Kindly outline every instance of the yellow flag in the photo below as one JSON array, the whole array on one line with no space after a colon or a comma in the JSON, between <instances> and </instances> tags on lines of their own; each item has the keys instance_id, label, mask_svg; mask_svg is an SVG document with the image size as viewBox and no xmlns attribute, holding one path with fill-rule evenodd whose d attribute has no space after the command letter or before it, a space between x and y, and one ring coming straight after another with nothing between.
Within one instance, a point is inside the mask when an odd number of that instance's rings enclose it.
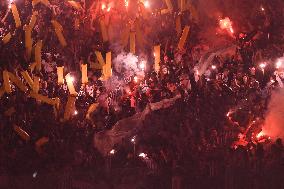
<instances>
[{"instance_id":1,"label":"yellow flag","mask_svg":"<svg viewBox=\"0 0 284 189\"><path fill-rule=\"evenodd\" d=\"M70 75L70 73L66 75L65 78L65 79L67 83L67 85L70 95L77 95L77 93L74 86L73 82L74 78Z\"/></svg>"},{"instance_id":2,"label":"yellow flag","mask_svg":"<svg viewBox=\"0 0 284 189\"><path fill-rule=\"evenodd\" d=\"M106 55L106 63L107 64L103 65L102 72L102 77L99 79L105 81L109 79L112 75L111 60L111 52L108 52Z\"/></svg>"},{"instance_id":3,"label":"yellow flag","mask_svg":"<svg viewBox=\"0 0 284 189\"><path fill-rule=\"evenodd\" d=\"M179 14L176 18L176 31L178 36L180 36L180 35L182 31L181 21L181 17Z\"/></svg>"},{"instance_id":4,"label":"yellow flag","mask_svg":"<svg viewBox=\"0 0 284 189\"><path fill-rule=\"evenodd\" d=\"M178 45L178 49L181 50L183 50L185 44L188 37L189 32L190 28L189 26L185 26L185 28L184 29Z\"/></svg>"},{"instance_id":5,"label":"yellow flag","mask_svg":"<svg viewBox=\"0 0 284 189\"><path fill-rule=\"evenodd\" d=\"M31 97L43 103L49 104L50 105L57 106L58 104L58 98L52 99L46 96L36 93L32 91L30 94L30 98Z\"/></svg>"},{"instance_id":6,"label":"yellow flag","mask_svg":"<svg viewBox=\"0 0 284 189\"><path fill-rule=\"evenodd\" d=\"M97 59L98 60L100 65L103 66L105 65L105 62L101 52L97 51L95 51L95 52Z\"/></svg>"},{"instance_id":7,"label":"yellow flag","mask_svg":"<svg viewBox=\"0 0 284 189\"><path fill-rule=\"evenodd\" d=\"M36 23L38 12L37 11L33 11L32 15L30 20L29 27L31 30L33 29Z\"/></svg>"},{"instance_id":8,"label":"yellow flag","mask_svg":"<svg viewBox=\"0 0 284 189\"><path fill-rule=\"evenodd\" d=\"M28 89L22 82L18 77L10 72L8 72L9 78L11 81L12 82L21 90L24 92L27 92Z\"/></svg>"},{"instance_id":9,"label":"yellow flag","mask_svg":"<svg viewBox=\"0 0 284 189\"><path fill-rule=\"evenodd\" d=\"M57 67L57 71L58 81L59 86L60 85L64 83L64 66L60 67Z\"/></svg>"},{"instance_id":10,"label":"yellow flag","mask_svg":"<svg viewBox=\"0 0 284 189\"><path fill-rule=\"evenodd\" d=\"M22 138L20 139L26 140L24 141L29 141L30 139L30 138L29 134L19 127L15 125L14 124L14 128L13 126L15 132Z\"/></svg>"},{"instance_id":11,"label":"yellow flag","mask_svg":"<svg viewBox=\"0 0 284 189\"><path fill-rule=\"evenodd\" d=\"M91 104L86 114L86 118L89 119L90 119L90 114L96 110L99 105L99 103L95 103Z\"/></svg>"},{"instance_id":12,"label":"yellow flag","mask_svg":"<svg viewBox=\"0 0 284 189\"><path fill-rule=\"evenodd\" d=\"M21 74L31 88L33 87L33 83L34 83L32 79L28 73L27 71L22 71Z\"/></svg>"},{"instance_id":13,"label":"yellow flag","mask_svg":"<svg viewBox=\"0 0 284 189\"><path fill-rule=\"evenodd\" d=\"M88 83L88 76L87 75L88 71L87 64L83 64L81 65L82 79L82 84L84 84Z\"/></svg>"},{"instance_id":14,"label":"yellow flag","mask_svg":"<svg viewBox=\"0 0 284 189\"><path fill-rule=\"evenodd\" d=\"M10 83L9 79L9 75L8 71L3 71L3 76L4 86L5 92L10 93L12 92Z\"/></svg>"},{"instance_id":15,"label":"yellow flag","mask_svg":"<svg viewBox=\"0 0 284 189\"><path fill-rule=\"evenodd\" d=\"M35 142L35 148L38 153L41 153L42 151L41 147L49 142L49 138L47 137L43 137L39 139Z\"/></svg>"},{"instance_id":16,"label":"yellow flag","mask_svg":"<svg viewBox=\"0 0 284 189\"><path fill-rule=\"evenodd\" d=\"M30 68L31 72L33 72L36 66L36 62L31 63L29 66L29 70Z\"/></svg>"},{"instance_id":17,"label":"yellow flag","mask_svg":"<svg viewBox=\"0 0 284 189\"><path fill-rule=\"evenodd\" d=\"M112 76L112 72L111 65L112 64L111 57L111 52L108 52L106 55L106 63L104 67L105 67L105 75L108 77L106 78L110 78Z\"/></svg>"},{"instance_id":18,"label":"yellow flag","mask_svg":"<svg viewBox=\"0 0 284 189\"><path fill-rule=\"evenodd\" d=\"M52 20L51 23L53 24L55 32L60 43L62 47L66 47L67 45L67 43L62 32L63 32L63 28L61 24L54 20Z\"/></svg>"},{"instance_id":19,"label":"yellow flag","mask_svg":"<svg viewBox=\"0 0 284 189\"><path fill-rule=\"evenodd\" d=\"M35 76L34 79L32 90L36 93L38 93L40 88L40 78Z\"/></svg>"},{"instance_id":20,"label":"yellow flag","mask_svg":"<svg viewBox=\"0 0 284 189\"><path fill-rule=\"evenodd\" d=\"M173 9L173 6L171 0L165 0L165 2L170 13L172 13Z\"/></svg>"},{"instance_id":21,"label":"yellow flag","mask_svg":"<svg viewBox=\"0 0 284 189\"><path fill-rule=\"evenodd\" d=\"M4 44L6 44L10 41L12 36L10 32L4 36L2 40Z\"/></svg>"},{"instance_id":22,"label":"yellow flag","mask_svg":"<svg viewBox=\"0 0 284 189\"><path fill-rule=\"evenodd\" d=\"M52 20L51 23L53 24L54 28L60 31L63 31L63 28L61 24L55 20Z\"/></svg>"},{"instance_id":23,"label":"yellow flag","mask_svg":"<svg viewBox=\"0 0 284 189\"><path fill-rule=\"evenodd\" d=\"M34 6L41 2L41 0L32 0L32 6Z\"/></svg>"},{"instance_id":24,"label":"yellow flag","mask_svg":"<svg viewBox=\"0 0 284 189\"><path fill-rule=\"evenodd\" d=\"M74 8L78 10L82 10L83 9L80 3L72 0L68 1L68 3Z\"/></svg>"},{"instance_id":25,"label":"yellow flag","mask_svg":"<svg viewBox=\"0 0 284 189\"><path fill-rule=\"evenodd\" d=\"M11 5L11 8L14 19L16 27L17 28L19 28L21 26L21 22L18 10L15 4L13 2Z\"/></svg>"},{"instance_id":26,"label":"yellow flag","mask_svg":"<svg viewBox=\"0 0 284 189\"><path fill-rule=\"evenodd\" d=\"M167 8L168 9L162 9L161 11L161 15L167 14L172 12Z\"/></svg>"},{"instance_id":27,"label":"yellow flag","mask_svg":"<svg viewBox=\"0 0 284 189\"><path fill-rule=\"evenodd\" d=\"M130 52L133 54L135 54L136 46L136 33L135 32L131 32L130 35Z\"/></svg>"},{"instance_id":28,"label":"yellow flag","mask_svg":"<svg viewBox=\"0 0 284 189\"><path fill-rule=\"evenodd\" d=\"M49 6L50 4L49 0L40 0L42 4L46 5L44 6Z\"/></svg>"},{"instance_id":29,"label":"yellow flag","mask_svg":"<svg viewBox=\"0 0 284 189\"><path fill-rule=\"evenodd\" d=\"M41 3L48 7L50 4L51 3L47 0L32 0L32 3L33 7L37 5L39 3Z\"/></svg>"},{"instance_id":30,"label":"yellow flag","mask_svg":"<svg viewBox=\"0 0 284 189\"><path fill-rule=\"evenodd\" d=\"M90 64L90 68L96 70L101 70L102 69L102 65L100 65L98 60L96 58L95 62L92 62L91 60Z\"/></svg>"},{"instance_id":31,"label":"yellow flag","mask_svg":"<svg viewBox=\"0 0 284 189\"><path fill-rule=\"evenodd\" d=\"M41 69L41 55L42 47L43 43L42 45L42 40L40 40L36 43L35 48L35 56L36 68L39 72Z\"/></svg>"},{"instance_id":32,"label":"yellow flag","mask_svg":"<svg viewBox=\"0 0 284 189\"><path fill-rule=\"evenodd\" d=\"M186 10L186 1L184 0L178 0L179 6L180 11L182 12Z\"/></svg>"},{"instance_id":33,"label":"yellow flag","mask_svg":"<svg viewBox=\"0 0 284 189\"><path fill-rule=\"evenodd\" d=\"M65 121L68 121L71 117L75 110L75 108L76 96L74 96L70 95L68 98L68 100L65 107L64 118Z\"/></svg>"},{"instance_id":34,"label":"yellow flag","mask_svg":"<svg viewBox=\"0 0 284 189\"><path fill-rule=\"evenodd\" d=\"M158 46L154 46L154 51L155 61L154 68L156 73L158 73L160 70L160 45L156 45Z\"/></svg>"},{"instance_id":35,"label":"yellow flag","mask_svg":"<svg viewBox=\"0 0 284 189\"><path fill-rule=\"evenodd\" d=\"M25 41L26 53L28 57L28 59L30 59L32 50L33 39L32 41L32 39L31 28L27 25L24 26L25 36Z\"/></svg>"}]
</instances>

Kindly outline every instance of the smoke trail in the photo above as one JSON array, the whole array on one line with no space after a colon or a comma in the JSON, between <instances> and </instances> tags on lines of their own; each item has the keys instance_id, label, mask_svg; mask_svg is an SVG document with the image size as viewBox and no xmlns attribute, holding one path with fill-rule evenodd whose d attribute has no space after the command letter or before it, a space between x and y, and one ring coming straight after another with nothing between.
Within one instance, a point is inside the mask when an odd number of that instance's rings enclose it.
<instances>
[{"instance_id":1,"label":"smoke trail","mask_svg":"<svg viewBox=\"0 0 284 189\"><path fill-rule=\"evenodd\" d=\"M236 45L231 45L223 47L222 47L211 50L203 55L200 60L199 62L198 69L199 75L203 75L211 63L215 56L217 56L221 54L233 54L235 53Z\"/></svg>"},{"instance_id":2,"label":"smoke trail","mask_svg":"<svg viewBox=\"0 0 284 189\"><path fill-rule=\"evenodd\" d=\"M268 107L268 111L266 115L265 122L265 124L263 128L263 132L264 134L269 136L273 139L281 138L284 139L284 89L282 88L278 90L273 92Z\"/></svg>"}]
</instances>

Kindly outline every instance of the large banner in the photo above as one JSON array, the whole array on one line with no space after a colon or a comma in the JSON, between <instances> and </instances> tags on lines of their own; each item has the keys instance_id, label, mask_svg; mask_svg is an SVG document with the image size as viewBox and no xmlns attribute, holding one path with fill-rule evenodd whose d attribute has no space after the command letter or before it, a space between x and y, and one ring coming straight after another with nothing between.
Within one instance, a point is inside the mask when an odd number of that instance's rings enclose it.
<instances>
[{"instance_id":1,"label":"large banner","mask_svg":"<svg viewBox=\"0 0 284 189\"><path fill-rule=\"evenodd\" d=\"M177 95L176 97L169 99L165 99L159 102L155 103L151 103L147 105L143 112L137 113L134 116L123 119L119 121L115 124L111 130L103 131L100 132L95 134L94 139L94 144L97 149L104 155L107 155L112 149L115 144L118 144L122 142L122 139L130 137L134 135L143 128L144 124L143 124L145 119L147 115L154 111L168 108L174 105L176 101L176 100L181 98L181 95Z\"/></svg>"}]
</instances>

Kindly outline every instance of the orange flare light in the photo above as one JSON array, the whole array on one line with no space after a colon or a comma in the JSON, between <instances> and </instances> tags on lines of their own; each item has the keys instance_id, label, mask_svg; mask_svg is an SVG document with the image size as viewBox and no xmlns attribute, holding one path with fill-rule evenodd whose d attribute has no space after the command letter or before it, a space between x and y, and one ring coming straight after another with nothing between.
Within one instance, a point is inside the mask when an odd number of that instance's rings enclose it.
<instances>
[{"instance_id":1,"label":"orange flare light","mask_svg":"<svg viewBox=\"0 0 284 189\"><path fill-rule=\"evenodd\" d=\"M233 24L231 20L227 17L223 19L220 19L219 21L219 25L221 29L226 30L231 33L233 34L234 32L234 30L232 26Z\"/></svg>"},{"instance_id":2,"label":"orange flare light","mask_svg":"<svg viewBox=\"0 0 284 189\"><path fill-rule=\"evenodd\" d=\"M129 5L129 1L127 0L125 0L125 6L128 7Z\"/></svg>"},{"instance_id":3,"label":"orange flare light","mask_svg":"<svg viewBox=\"0 0 284 189\"><path fill-rule=\"evenodd\" d=\"M265 136L264 132L262 131L259 133L258 133L256 137L257 137L257 139L261 138L261 137Z\"/></svg>"},{"instance_id":4,"label":"orange flare light","mask_svg":"<svg viewBox=\"0 0 284 189\"><path fill-rule=\"evenodd\" d=\"M101 7L103 11L105 8L106 10L106 5L103 3Z\"/></svg>"}]
</instances>

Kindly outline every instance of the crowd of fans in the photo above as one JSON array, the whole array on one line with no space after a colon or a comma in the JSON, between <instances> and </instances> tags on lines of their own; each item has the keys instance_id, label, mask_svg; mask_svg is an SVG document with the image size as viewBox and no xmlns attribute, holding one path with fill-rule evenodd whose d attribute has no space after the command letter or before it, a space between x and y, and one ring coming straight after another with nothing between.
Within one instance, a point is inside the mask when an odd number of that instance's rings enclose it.
<instances>
[{"instance_id":1,"label":"crowd of fans","mask_svg":"<svg viewBox=\"0 0 284 189\"><path fill-rule=\"evenodd\" d=\"M0 34L3 38L8 31L12 33L11 41L7 44L0 43L0 82L3 87L2 72L7 70L17 75L24 82L19 72L29 70L30 75L41 77L39 93L52 98L59 97L61 102L60 110L56 115L52 106L37 101L13 85L11 94L4 93L0 100L0 188L95 188L175 188L223 188L227 189L238 188L284 188L283 180L284 176L283 147L281 139L259 138L271 92L281 87L284 77L273 63L260 67L259 51L268 58L282 57L281 50L272 44L280 44L282 39L273 33L280 30L276 26L279 21L273 19L275 15L267 15L269 21L257 26L253 32L241 33L229 38L236 46L235 51L225 54L219 54L214 57L204 74L199 74L197 66L207 43L198 37L200 28L189 12L182 13L182 25L191 25L191 34L183 51L177 50L176 45L178 38L173 27L174 17L157 13L150 15L149 20L157 18L156 22L143 23L143 27L152 24L156 25L156 30L144 34L153 41L147 40L144 47L138 46L138 50L148 59L144 78L132 77L122 88L111 91L99 80L102 71L92 67L96 60L95 50L101 51L103 55L114 48L113 58L121 52L109 42L103 42L99 28L99 18L105 16L98 1L80 2L84 10L77 10L67 5L66 1L50 0L49 8L40 3L33 8L30 0L16 0L22 22L29 21L33 10L39 10L38 18L32 37L34 41L43 40L42 69L32 71L29 66L34 61L26 56L24 41L24 30L15 28L13 15L8 8L8 2L0 1ZM95 133L110 129L120 120L134 115L144 109L148 103L157 102L177 95L183 96L172 107L156 111L147 116L144 123L149 129L140 132L132 138L125 138L121 144L116 145L106 158L99 153L93 143ZM76 110L70 121L61 121L68 96L68 88L64 85L57 84L56 66L62 66L76 78L74 83L79 93L76 102ZM64 26L64 34L69 45L65 48L61 47L50 22L54 18ZM153 43L161 44L161 53L160 72L156 73L151 69L153 60L151 48ZM135 20L139 13L126 16L118 9L113 8L110 24L118 20L122 23ZM83 62L88 64L89 83L81 87L80 76L80 65ZM31 140L25 141L12 128L16 125L29 134ZM90 105L97 102L101 103L88 120L85 115ZM34 145L41 137L48 137L49 141L38 150ZM76 19L80 19L80 28L73 27ZM16 111L11 114L6 113L11 107Z\"/></svg>"}]
</instances>

